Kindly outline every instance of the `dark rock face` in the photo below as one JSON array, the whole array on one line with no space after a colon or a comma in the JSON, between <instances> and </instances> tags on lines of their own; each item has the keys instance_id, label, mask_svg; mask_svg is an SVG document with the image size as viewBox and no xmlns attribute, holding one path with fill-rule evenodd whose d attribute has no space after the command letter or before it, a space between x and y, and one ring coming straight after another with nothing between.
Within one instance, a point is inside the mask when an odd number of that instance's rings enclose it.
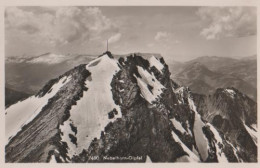
<instances>
[{"instance_id":1,"label":"dark rock face","mask_svg":"<svg viewBox=\"0 0 260 168\"><path fill-rule=\"evenodd\" d=\"M252 125L257 123L257 106L255 102L247 96L234 88L220 89L219 87L214 94L208 97L201 95L196 95L195 103L197 107L200 107L199 110L202 115L204 119L212 123L219 132L224 136L235 146L239 148L237 155L245 162L257 162L257 146L247 130L246 127L253 129Z\"/></svg>"},{"instance_id":2,"label":"dark rock face","mask_svg":"<svg viewBox=\"0 0 260 168\"><path fill-rule=\"evenodd\" d=\"M122 57L118 59L118 67L121 69L114 75L110 85L114 103L120 107L122 116L119 118L115 118L120 112L115 109L107 111L106 118L113 119L104 128L97 137L93 138L89 146L86 145L80 154L68 157L68 144L61 139L62 133L59 126L69 119L70 115L70 111L73 105L77 106L79 100L84 96L83 92L89 90L84 84L86 80L91 81L90 71L86 70L85 65L81 65L68 72L56 79L51 80L37 95L41 97L48 93L54 84L60 80L63 76L72 76L71 80L59 90L57 94L49 100L48 104L42 109L39 115L28 124L24 126L20 132L6 145L6 162L49 162L53 156L57 162L145 162L148 155L152 162L176 162L185 161L208 162L220 162L223 156L226 161L233 162L243 161L252 162L256 162L256 155L257 147L252 138L246 129L243 123L251 127L252 124L256 124L256 103L238 91L232 88L235 94L227 92L223 89L217 90L215 94L209 97L202 95L192 93L189 88L180 86L170 79L170 73L168 67L162 58L156 58L163 68L159 70L147 60L137 53L126 57ZM141 67L149 74L155 77L151 80L154 82L158 81L163 87L162 92L155 100L149 103L143 94L142 89L138 83L137 78L142 78L143 74L137 69ZM78 138L79 131L76 124L72 123L68 126L71 131L69 135L69 141L78 146L80 137ZM153 94L154 88L147 81L147 90ZM107 51L108 58L114 59L113 55ZM199 142L197 138L199 136L203 141ZM99 62L95 62L94 66L98 66Z\"/></svg>"}]
</instances>

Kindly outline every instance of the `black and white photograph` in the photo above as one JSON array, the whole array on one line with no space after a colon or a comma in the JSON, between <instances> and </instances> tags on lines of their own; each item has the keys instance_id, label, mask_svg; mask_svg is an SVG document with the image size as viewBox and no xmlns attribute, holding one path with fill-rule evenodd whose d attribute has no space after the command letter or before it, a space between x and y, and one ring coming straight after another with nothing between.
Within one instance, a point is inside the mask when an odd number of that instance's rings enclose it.
<instances>
[{"instance_id":1,"label":"black and white photograph","mask_svg":"<svg viewBox=\"0 0 260 168\"><path fill-rule=\"evenodd\" d=\"M76 6L26 6L4 6L4 13L4 115L4 150L4 163L173 163L185 162L209 163L258 163L257 68L257 6L153 6L147 5L123 6Z\"/></svg>"}]
</instances>

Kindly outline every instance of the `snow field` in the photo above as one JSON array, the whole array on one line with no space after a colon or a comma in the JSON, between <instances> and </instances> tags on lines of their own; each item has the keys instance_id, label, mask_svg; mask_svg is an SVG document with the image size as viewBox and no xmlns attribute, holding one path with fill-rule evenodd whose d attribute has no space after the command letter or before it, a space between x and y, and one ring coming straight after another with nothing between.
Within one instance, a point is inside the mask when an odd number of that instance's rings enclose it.
<instances>
[{"instance_id":1,"label":"snow field","mask_svg":"<svg viewBox=\"0 0 260 168\"><path fill-rule=\"evenodd\" d=\"M208 145L208 141L204 134L202 129L205 125L205 123L201 120L201 116L198 113L194 104L193 100L189 97L188 96L188 101L191 109L195 112L195 118L193 130L194 134L195 141L198 148L200 154L204 162L207 159L208 155L208 151L209 147Z\"/></svg>"},{"instance_id":2,"label":"snow field","mask_svg":"<svg viewBox=\"0 0 260 168\"><path fill-rule=\"evenodd\" d=\"M116 60L110 58L106 55L103 56L94 60L87 65L86 69L91 72L91 79L86 79L85 84L88 90L83 92L83 97L77 101L77 105L72 106L70 113L70 118L66 121L60 127L62 134L62 141L67 142L68 146L68 155L70 158L74 155L77 155L81 153L83 149L87 150L91 142L95 137L99 138L101 133L109 122L113 122L117 118L122 117L120 107L114 103L110 84L112 80L113 76L119 69L118 65ZM108 119L108 113L115 108L119 113L112 119ZM69 138L69 134L71 134L77 138L77 145L73 144ZM77 129L77 135L71 129L70 124L73 124ZM94 66L87 66L97 61L99 62Z\"/></svg>"},{"instance_id":3,"label":"snow field","mask_svg":"<svg viewBox=\"0 0 260 168\"><path fill-rule=\"evenodd\" d=\"M162 73L162 68L163 70L164 66L158 59L153 56L151 57L150 57L148 61L149 61L150 67L154 66L157 70L159 70L160 73Z\"/></svg>"},{"instance_id":4,"label":"snow field","mask_svg":"<svg viewBox=\"0 0 260 168\"><path fill-rule=\"evenodd\" d=\"M10 141L9 137L14 137L22 128L25 125L32 121L41 111L44 106L47 105L49 99L53 97L59 90L71 80L71 77L63 76L58 82L53 85L49 91L43 97L33 96L30 97L13 105L6 109L5 122L5 140L6 144ZM63 81L66 80L65 82Z\"/></svg>"}]
</instances>

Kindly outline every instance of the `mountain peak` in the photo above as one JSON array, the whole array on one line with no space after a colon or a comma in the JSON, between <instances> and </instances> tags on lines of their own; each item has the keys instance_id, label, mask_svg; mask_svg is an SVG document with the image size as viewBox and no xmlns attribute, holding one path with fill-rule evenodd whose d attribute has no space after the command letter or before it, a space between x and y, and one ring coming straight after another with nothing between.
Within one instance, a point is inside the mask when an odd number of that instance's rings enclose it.
<instances>
[{"instance_id":1,"label":"mountain peak","mask_svg":"<svg viewBox=\"0 0 260 168\"><path fill-rule=\"evenodd\" d=\"M222 130L214 127L211 123L204 119L202 114L213 113L209 110L202 113L196 97L187 87L175 85L170 78L170 73L168 67L162 58L158 58L152 55L145 57L135 54L117 59L113 58L110 52L105 53L86 64L81 65L48 82L37 94L15 104L6 109L6 162L130 162L143 162L147 161L158 162L180 162L184 161L193 162L238 162L240 158L244 161L256 161L256 155L254 150L247 150L247 144L234 139L230 140L232 135L221 132ZM251 129L256 122L252 118L244 120ZM241 103L240 109L246 109L248 105ZM246 131L237 136L247 135L251 137ZM251 158L239 157L249 155ZM215 114L208 114L214 118ZM238 132L237 128L231 131ZM124 159L130 157L134 160ZM218 108L213 105L209 107ZM195 67L200 65L195 63ZM227 110L223 108L218 110Z\"/></svg>"},{"instance_id":2,"label":"mountain peak","mask_svg":"<svg viewBox=\"0 0 260 168\"><path fill-rule=\"evenodd\" d=\"M109 51L107 51L105 52L99 56L97 57L101 57L105 55L106 55L110 58L114 58L111 52Z\"/></svg>"}]
</instances>

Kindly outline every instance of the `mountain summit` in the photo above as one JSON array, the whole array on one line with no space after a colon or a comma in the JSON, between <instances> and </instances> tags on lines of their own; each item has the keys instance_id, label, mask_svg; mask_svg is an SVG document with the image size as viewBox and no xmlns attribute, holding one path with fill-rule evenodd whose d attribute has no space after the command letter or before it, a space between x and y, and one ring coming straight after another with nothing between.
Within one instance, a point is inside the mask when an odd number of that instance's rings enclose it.
<instances>
[{"instance_id":1,"label":"mountain summit","mask_svg":"<svg viewBox=\"0 0 260 168\"><path fill-rule=\"evenodd\" d=\"M51 80L36 94L7 108L6 113L6 162L133 162L257 162L256 119L248 116L256 116L256 103L235 89L217 90L215 94L210 98L203 95L193 94L188 87L180 86L170 79L170 73L168 67L163 58L150 55L145 57L137 53L116 59L109 51L86 64L79 65L57 78ZM229 117L237 111L236 105L245 110L235 118ZM231 127L228 131L226 127Z\"/></svg>"}]
</instances>

